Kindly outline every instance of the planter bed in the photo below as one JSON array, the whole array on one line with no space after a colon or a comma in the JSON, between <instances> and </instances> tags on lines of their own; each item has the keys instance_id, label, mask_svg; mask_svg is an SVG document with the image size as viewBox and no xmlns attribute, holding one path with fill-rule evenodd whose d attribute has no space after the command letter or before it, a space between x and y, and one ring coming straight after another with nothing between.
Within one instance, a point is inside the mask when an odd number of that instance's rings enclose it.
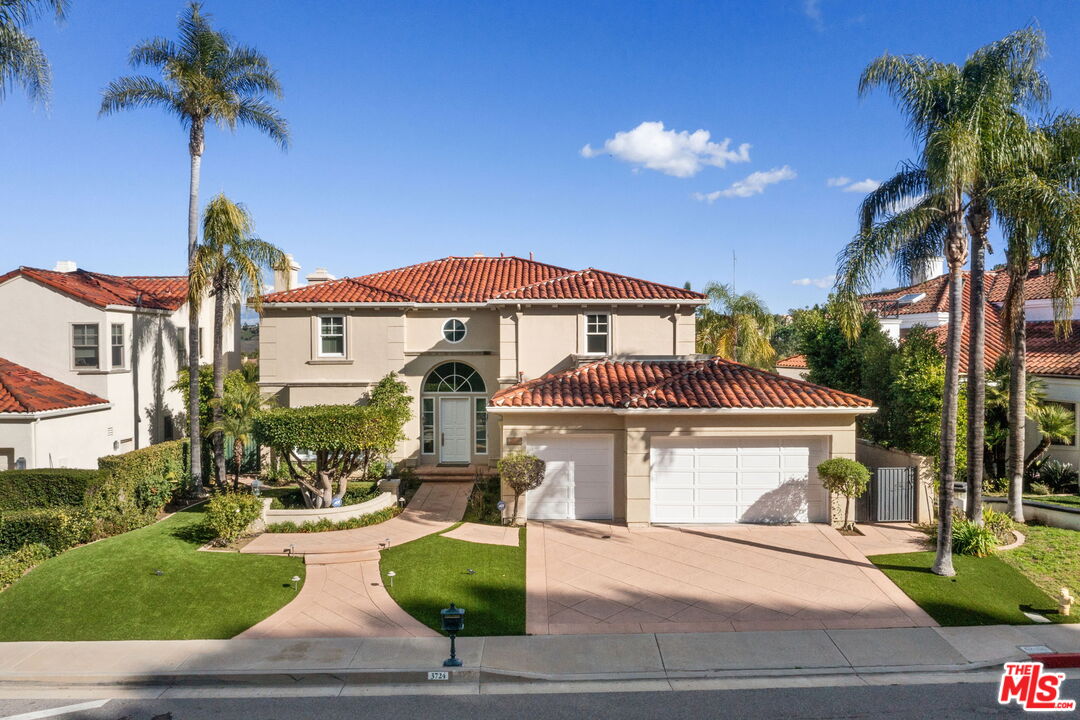
<instances>
[{"instance_id":1,"label":"planter bed","mask_svg":"<svg viewBox=\"0 0 1080 720\"><path fill-rule=\"evenodd\" d=\"M1076 508L1040 501L1025 499L1023 503L1025 519L1029 521L1034 520L1049 526L1073 530L1080 530L1080 507ZM1007 505L1007 499L1000 497L985 497L985 502L997 505Z\"/></svg>"},{"instance_id":2,"label":"planter bed","mask_svg":"<svg viewBox=\"0 0 1080 720\"><path fill-rule=\"evenodd\" d=\"M270 498L264 499L265 507L263 519L267 525L288 522L299 525L327 520L331 522L338 522L374 513L395 505L397 501L397 481L384 481L379 484L380 493L371 499L357 504L315 509L269 509Z\"/></svg>"}]
</instances>

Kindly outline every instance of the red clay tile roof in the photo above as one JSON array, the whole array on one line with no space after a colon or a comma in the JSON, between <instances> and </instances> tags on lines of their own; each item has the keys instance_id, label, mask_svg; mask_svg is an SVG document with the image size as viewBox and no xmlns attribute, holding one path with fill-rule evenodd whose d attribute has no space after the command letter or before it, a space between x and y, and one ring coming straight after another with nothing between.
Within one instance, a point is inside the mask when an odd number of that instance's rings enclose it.
<instances>
[{"instance_id":1,"label":"red clay tile roof","mask_svg":"<svg viewBox=\"0 0 1080 720\"><path fill-rule=\"evenodd\" d=\"M861 300L866 308L879 311L883 316L932 313L948 313L950 304L947 275L941 275L921 283L906 287L883 291L862 296ZM988 300L993 300L991 295L1001 283L1001 273L987 271L985 279L986 296ZM902 305L898 305L894 302L905 295L925 293L925 297L913 303ZM965 271L963 275L964 283L963 288L965 305L969 302L970 282L970 273Z\"/></svg>"},{"instance_id":2,"label":"red clay tile roof","mask_svg":"<svg viewBox=\"0 0 1080 720\"><path fill-rule=\"evenodd\" d=\"M493 300L610 299L652 299L702 301L706 298L699 293L590 268L581 272L511 256L507 257L451 257L369 275L343 279L265 295L262 301L270 303L393 303L404 302L427 303L481 303Z\"/></svg>"},{"instance_id":3,"label":"red clay tile roof","mask_svg":"<svg viewBox=\"0 0 1080 720\"><path fill-rule=\"evenodd\" d=\"M776 367L791 368L798 368L796 369L808 368L808 362L805 354L799 354L777 361Z\"/></svg>"},{"instance_id":4,"label":"red clay tile roof","mask_svg":"<svg viewBox=\"0 0 1080 720\"><path fill-rule=\"evenodd\" d=\"M187 291L187 278L183 276L115 276L92 272L81 269L71 272L52 271L28 267L21 267L0 276L0 284L19 275L99 307L113 305L175 311L184 303Z\"/></svg>"},{"instance_id":5,"label":"red clay tile roof","mask_svg":"<svg viewBox=\"0 0 1080 720\"><path fill-rule=\"evenodd\" d=\"M991 304L987 303L985 313L984 367L989 370L993 367L1000 356L1008 354L1008 348L1005 342L1005 327L1000 312ZM970 325L966 311L962 320L962 330L960 364L960 373L968 373L969 359ZM947 342L948 325L941 325L929 329L931 335L935 337L943 351Z\"/></svg>"},{"instance_id":6,"label":"red clay tile roof","mask_svg":"<svg viewBox=\"0 0 1080 720\"><path fill-rule=\"evenodd\" d=\"M870 400L803 381L785 377L716 357L700 360L662 360L632 361L604 360L539 378L504 389L495 394L490 402L493 407L666 408L732 409L757 408L795 409L808 408L867 408L873 406Z\"/></svg>"},{"instance_id":7,"label":"red clay tile roof","mask_svg":"<svg viewBox=\"0 0 1080 720\"><path fill-rule=\"evenodd\" d=\"M75 388L0 357L0 413L30 413L103 404L108 404L107 400Z\"/></svg>"},{"instance_id":8,"label":"red clay tile roof","mask_svg":"<svg viewBox=\"0 0 1080 720\"><path fill-rule=\"evenodd\" d=\"M1027 371L1034 374L1080 376L1080 320L1073 320L1071 333L1068 337L1060 338L1056 336L1053 322L1027 322L1026 346L1027 350Z\"/></svg>"}]
</instances>

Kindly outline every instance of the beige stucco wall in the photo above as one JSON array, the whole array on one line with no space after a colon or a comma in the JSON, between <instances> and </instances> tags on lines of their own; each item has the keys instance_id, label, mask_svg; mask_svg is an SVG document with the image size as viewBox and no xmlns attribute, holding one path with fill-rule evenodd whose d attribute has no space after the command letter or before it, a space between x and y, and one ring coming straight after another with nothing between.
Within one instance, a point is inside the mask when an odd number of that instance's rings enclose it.
<instances>
[{"instance_id":1,"label":"beige stucco wall","mask_svg":"<svg viewBox=\"0 0 1080 720\"><path fill-rule=\"evenodd\" d=\"M45 416L39 418L13 419L0 419L0 470L7 469L7 459L13 464L22 459L27 469L64 467L79 468L96 468L98 458L113 453L112 439L106 431L115 424L116 417L112 411L106 409L80 412L73 414Z\"/></svg>"},{"instance_id":2,"label":"beige stucco wall","mask_svg":"<svg viewBox=\"0 0 1080 720\"><path fill-rule=\"evenodd\" d=\"M819 414L795 412L783 415L689 414L642 413L637 414L583 413L507 412L502 419L503 445L505 453L522 451L530 435L577 434L611 434L614 438L614 521L636 525L650 523L651 464L650 452L653 441L663 438L701 438L802 437L820 439L824 444L826 457L845 457L854 459L856 451L855 414ZM811 521L825 522L829 520L828 502L823 496L810 498L809 516ZM513 494L504 486L502 498L512 507Z\"/></svg>"},{"instance_id":3,"label":"beige stucco wall","mask_svg":"<svg viewBox=\"0 0 1080 720\"><path fill-rule=\"evenodd\" d=\"M856 460L872 469L883 467L916 467L916 481L915 523L929 523L933 521L935 511L934 504L934 475L933 460L927 457L879 446L867 440L857 439ZM851 516L854 517L854 502L851 508Z\"/></svg>"}]
</instances>

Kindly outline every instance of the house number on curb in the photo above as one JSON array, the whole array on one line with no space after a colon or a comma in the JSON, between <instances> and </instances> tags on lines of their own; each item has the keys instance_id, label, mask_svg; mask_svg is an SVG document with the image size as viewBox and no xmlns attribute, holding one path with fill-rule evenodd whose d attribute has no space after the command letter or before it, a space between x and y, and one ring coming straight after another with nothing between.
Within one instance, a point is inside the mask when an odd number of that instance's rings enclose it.
<instances>
[{"instance_id":1,"label":"house number on curb","mask_svg":"<svg viewBox=\"0 0 1080 720\"><path fill-rule=\"evenodd\" d=\"M427 674L427 680L449 680L449 671L429 671Z\"/></svg>"}]
</instances>

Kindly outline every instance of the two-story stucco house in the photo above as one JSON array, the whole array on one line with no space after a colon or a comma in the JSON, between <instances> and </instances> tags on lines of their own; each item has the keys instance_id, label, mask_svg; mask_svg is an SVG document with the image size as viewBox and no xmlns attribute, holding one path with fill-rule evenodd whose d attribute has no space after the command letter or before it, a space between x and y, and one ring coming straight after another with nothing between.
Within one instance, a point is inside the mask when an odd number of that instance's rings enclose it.
<instances>
[{"instance_id":1,"label":"two-story stucco house","mask_svg":"<svg viewBox=\"0 0 1080 720\"><path fill-rule=\"evenodd\" d=\"M359 277L328 280L264 295L260 332L261 387L286 406L365 402L370 387L388 372L398 373L408 384L416 406L397 458L415 466L422 477L466 477L507 453L526 449L547 461L545 482L525 498L529 518L611 519L632 524L755 521L829 521L829 499L816 476L815 465L831 456L855 457L855 416L874 411L867 400L715 358L694 356L695 312L707 299L697 292L596 269L571 270L519 257L453 257Z\"/></svg>"},{"instance_id":2,"label":"two-story stucco house","mask_svg":"<svg viewBox=\"0 0 1080 720\"><path fill-rule=\"evenodd\" d=\"M186 413L180 393L168 389L176 382L178 369L186 362L187 278L182 276L114 276L78 269L74 263L62 262L53 270L22 267L0 276L0 468L96 467L98 458L184 435ZM206 301L200 311L201 362L209 362L213 307ZM236 365L238 302L231 313L224 343L230 365Z\"/></svg>"}]
</instances>

